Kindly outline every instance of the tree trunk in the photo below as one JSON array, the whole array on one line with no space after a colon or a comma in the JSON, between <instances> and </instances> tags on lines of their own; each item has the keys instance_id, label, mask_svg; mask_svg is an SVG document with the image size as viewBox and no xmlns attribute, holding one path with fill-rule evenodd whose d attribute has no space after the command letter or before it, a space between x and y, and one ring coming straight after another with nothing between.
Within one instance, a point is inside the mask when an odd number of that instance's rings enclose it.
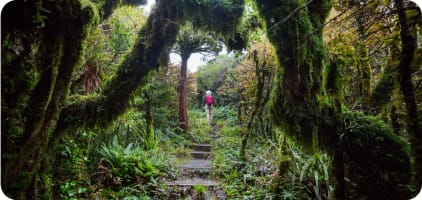
<instances>
[{"instance_id":1,"label":"tree trunk","mask_svg":"<svg viewBox=\"0 0 422 200\"><path fill-rule=\"evenodd\" d=\"M357 66L359 81L358 87L359 89L359 95L362 99L362 108L363 112L368 113L370 108L371 85L372 73L371 65L370 65L368 53L368 48L364 42L367 38L364 23L364 9L362 5L358 11L356 16L355 16L357 23L359 34L359 40L356 46L356 53L359 57L358 61Z\"/></svg>"},{"instance_id":2,"label":"tree trunk","mask_svg":"<svg viewBox=\"0 0 422 200\"><path fill-rule=\"evenodd\" d=\"M187 66L188 56L182 56L181 71L180 89L179 94L179 116L181 127L186 133L189 129L188 121L187 108Z\"/></svg>"},{"instance_id":3,"label":"tree trunk","mask_svg":"<svg viewBox=\"0 0 422 200\"><path fill-rule=\"evenodd\" d=\"M412 35L409 28L407 21L405 10L403 4L403 0L395 0L395 5L397 9L399 20L401 41L402 45L401 55L399 67L399 77L400 87L406 104L407 116L408 131L410 135L410 140L414 158L413 167L413 182L417 188L420 188L422 181L422 138L420 133L421 127L416 101L413 82L411 76L411 65L414 55L416 47L416 40Z\"/></svg>"},{"instance_id":4,"label":"tree trunk","mask_svg":"<svg viewBox=\"0 0 422 200\"><path fill-rule=\"evenodd\" d=\"M31 98L27 110L29 120L26 124L23 144L17 154L16 158L5 165L5 186L6 192L14 197L21 198L23 194L33 181L33 175L38 169L51 137L51 133L54 128L63 103L68 93L73 70L81 58L82 50L82 45L87 33L89 25L93 16L87 14L92 10L81 10L79 2L74 1L65 1L59 4L63 8L62 12L67 13L73 13L73 15L63 21L55 21L48 27L47 32L54 32L53 28L64 30L64 35L58 34L53 40L57 44L45 43L57 48L64 47L53 53L50 47L46 48L47 57L46 62L48 66L37 85ZM61 25L55 28L54 25Z\"/></svg>"}]
</instances>

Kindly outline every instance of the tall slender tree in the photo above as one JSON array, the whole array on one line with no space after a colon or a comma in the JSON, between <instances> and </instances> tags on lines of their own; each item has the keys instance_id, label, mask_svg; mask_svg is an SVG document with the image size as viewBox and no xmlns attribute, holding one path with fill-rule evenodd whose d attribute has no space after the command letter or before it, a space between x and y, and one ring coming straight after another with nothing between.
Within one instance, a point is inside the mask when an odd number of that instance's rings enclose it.
<instances>
[{"instance_id":1,"label":"tall slender tree","mask_svg":"<svg viewBox=\"0 0 422 200\"><path fill-rule=\"evenodd\" d=\"M179 118L182 128L186 133L189 129L187 109L187 70L188 60L190 56L194 53L199 53L207 55L215 55L220 51L222 47L214 36L209 33L199 30L195 30L191 24L187 24L180 29L175 45L173 49L181 58L181 65L180 76L181 78L179 86Z\"/></svg>"},{"instance_id":2,"label":"tall slender tree","mask_svg":"<svg viewBox=\"0 0 422 200\"><path fill-rule=\"evenodd\" d=\"M395 0L394 2L396 7L399 20L401 42L402 46L401 51L399 67L399 76L400 88L404 98L406 104L407 116L407 120L408 130L410 134L411 140L411 144L415 161L414 162L414 173L415 173L413 178L414 182L419 189L422 184L422 136L420 131L422 130L422 121L419 115L415 95L414 86L412 80L411 73L412 73L411 69L412 63L417 45L415 37L412 35L407 19L405 9L403 4L403 0Z\"/></svg>"}]
</instances>

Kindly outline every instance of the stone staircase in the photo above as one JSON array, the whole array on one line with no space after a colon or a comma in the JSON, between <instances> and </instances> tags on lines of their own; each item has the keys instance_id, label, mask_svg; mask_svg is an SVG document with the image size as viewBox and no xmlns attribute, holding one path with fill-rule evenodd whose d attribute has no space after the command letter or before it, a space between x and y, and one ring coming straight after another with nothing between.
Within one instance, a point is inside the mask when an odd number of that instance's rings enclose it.
<instances>
[{"instance_id":1,"label":"stone staircase","mask_svg":"<svg viewBox=\"0 0 422 200\"><path fill-rule=\"evenodd\" d=\"M190 159L180 164L179 163L180 176L176 180L170 181L166 183L171 194L170 200L171 199L210 200L222 200L226 199L225 195L223 191L217 187L217 182L211 179L209 175L210 175L211 169L210 162L212 158L212 144L196 144L190 146L191 151L190 154Z\"/></svg>"}]
</instances>

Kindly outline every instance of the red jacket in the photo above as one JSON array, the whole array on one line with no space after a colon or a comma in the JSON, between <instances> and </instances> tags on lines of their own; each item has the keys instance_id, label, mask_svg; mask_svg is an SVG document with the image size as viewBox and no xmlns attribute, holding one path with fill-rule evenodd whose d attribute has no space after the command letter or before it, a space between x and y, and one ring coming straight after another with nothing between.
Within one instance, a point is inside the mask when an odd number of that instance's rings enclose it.
<instances>
[{"instance_id":1,"label":"red jacket","mask_svg":"<svg viewBox=\"0 0 422 200\"><path fill-rule=\"evenodd\" d=\"M207 106L212 106L213 102L213 97L211 95L207 95L205 99L205 102Z\"/></svg>"}]
</instances>

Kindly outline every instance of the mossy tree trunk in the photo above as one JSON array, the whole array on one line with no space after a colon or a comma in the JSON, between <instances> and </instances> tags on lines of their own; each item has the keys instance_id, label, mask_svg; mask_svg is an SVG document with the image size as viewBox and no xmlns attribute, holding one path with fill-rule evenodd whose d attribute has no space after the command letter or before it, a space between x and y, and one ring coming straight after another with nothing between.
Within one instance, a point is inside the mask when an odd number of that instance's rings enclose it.
<instances>
[{"instance_id":1,"label":"mossy tree trunk","mask_svg":"<svg viewBox=\"0 0 422 200\"><path fill-rule=\"evenodd\" d=\"M83 6L77 1L66 1L58 2L44 1L38 3L43 5L43 9L49 10L48 15L49 19L40 27L43 31L40 49L41 62L37 63L40 70L40 77L33 90L25 110L26 121L23 132L22 140L22 145L14 158L7 162L4 168L4 180L2 180L7 194L17 198L23 198L23 194L25 190L33 180L33 175L39 166L43 158L43 153L47 147L51 132L54 128L55 122L59 115L61 107L67 95L73 70L78 63L83 51L83 41L86 36L90 26L95 19L95 12L92 6Z\"/></svg>"},{"instance_id":2,"label":"mossy tree trunk","mask_svg":"<svg viewBox=\"0 0 422 200\"><path fill-rule=\"evenodd\" d=\"M407 116L407 121L408 129L410 136L410 140L414 158L413 171L414 171L413 182L418 189L422 184L422 136L420 131L422 130L422 123L418 112L415 95L414 87L411 76L411 66L415 52L416 48L416 42L415 38L411 33L407 20L404 6L403 5L403 0L395 0L395 6L397 9L397 13L399 18L400 34L402 46L400 59L399 70L399 78L400 88L404 98L406 104Z\"/></svg>"},{"instance_id":3,"label":"mossy tree trunk","mask_svg":"<svg viewBox=\"0 0 422 200\"><path fill-rule=\"evenodd\" d=\"M359 79L359 96L361 97L362 109L365 112L369 112L370 114L370 107L371 91L371 87L372 71L371 66L369 60L368 51L368 47L361 42L361 44L358 44L357 51L357 55L359 56L359 60L357 64L358 73ZM360 39L363 40L363 38Z\"/></svg>"},{"instance_id":4,"label":"mossy tree trunk","mask_svg":"<svg viewBox=\"0 0 422 200\"><path fill-rule=\"evenodd\" d=\"M296 138L304 144L308 149L312 149L312 143L318 143L314 139L318 131L319 117L319 107L317 99L317 95L321 92L323 61L326 57L322 40L322 34L320 28L324 21L327 14L331 7L331 2L326 0L320 1L310 1L306 2L299 0L293 0L278 2L263 0L258 0L260 13L265 19L269 39L275 45L277 57L284 70L279 70L278 78L270 105L272 117L274 122L285 127L288 134Z\"/></svg>"}]
</instances>

